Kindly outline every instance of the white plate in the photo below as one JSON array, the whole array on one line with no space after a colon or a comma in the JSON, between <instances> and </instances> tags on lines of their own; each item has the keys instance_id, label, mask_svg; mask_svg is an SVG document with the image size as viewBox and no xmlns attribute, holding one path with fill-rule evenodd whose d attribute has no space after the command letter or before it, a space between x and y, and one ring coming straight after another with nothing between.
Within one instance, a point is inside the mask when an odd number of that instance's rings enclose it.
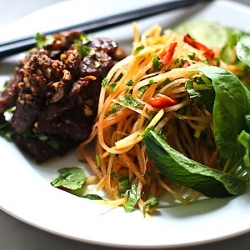
<instances>
[{"instance_id":1,"label":"white plate","mask_svg":"<svg viewBox=\"0 0 250 250\"><path fill-rule=\"evenodd\" d=\"M77 197L52 187L49 182L58 175L57 170L61 167L84 166L77 161L74 150L64 157L54 159L45 164L38 165L18 150L16 146L0 137L1 172L0 189L0 208L15 217L34 226L55 234L85 242L118 247L161 248L194 245L224 239L250 231L250 192L249 187L245 194L232 198L204 200L187 206L173 207L162 206L150 220L144 219L140 212L125 213L122 207L111 210L104 206L98 205L94 202ZM144 0L129 2L124 6L113 0L100 1L92 0L91 5L87 5L85 1L74 0L63 2L34 13L20 20L1 30L2 40L12 39L16 36L33 34L44 31L49 27L53 30L61 25L68 25L93 18L111 14L150 4L151 0ZM249 25L250 10L245 6L227 1L216 1L210 4L197 6L183 10L174 11L138 22L141 31L157 22L164 27L169 27L191 19L197 19L216 20L225 25L241 28L247 30ZM101 32L95 35L104 35L117 40L127 46L132 42L132 30L131 25L124 25L121 27ZM24 55L17 55L1 61L0 74L1 85L5 79L12 74L16 61ZM153 3L163 2L159 0ZM88 172L88 166L84 167Z\"/></svg>"}]
</instances>

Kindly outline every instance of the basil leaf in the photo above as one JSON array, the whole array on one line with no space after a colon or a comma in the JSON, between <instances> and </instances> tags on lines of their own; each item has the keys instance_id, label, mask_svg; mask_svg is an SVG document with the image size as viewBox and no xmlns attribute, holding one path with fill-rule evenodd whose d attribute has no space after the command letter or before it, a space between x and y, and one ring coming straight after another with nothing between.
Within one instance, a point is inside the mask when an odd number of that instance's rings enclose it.
<instances>
[{"instance_id":1,"label":"basil leaf","mask_svg":"<svg viewBox=\"0 0 250 250\"><path fill-rule=\"evenodd\" d=\"M213 108L215 96L215 94L211 81L204 75L200 76L198 76L194 77L194 81L190 80L187 80L185 83L185 87L188 93L190 98L197 98L197 104L202 107L205 106L208 111L212 114L213 112ZM194 84L195 82L195 86Z\"/></svg>"},{"instance_id":2,"label":"basil leaf","mask_svg":"<svg viewBox=\"0 0 250 250\"><path fill-rule=\"evenodd\" d=\"M144 135L143 142L145 143L147 155L154 163L154 164L162 174L177 183L191 188L200 192L209 197L224 197L241 194L245 189L245 181L244 181L226 173L221 172L205 166L206 165L201 164L186 157L182 154L169 146L165 141L154 132L152 130L148 130Z\"/></svg>"},{"instance_id":3,"label":"basil leaf","mask_svg":"<svg viewBox=\"0 0 250 250\"><path fill-rule=\"evenodd\" d=\"M101 86L104 87L108 84L109 81L108 78L104 77L101 83Z\"/></svg>"},{"instance_id":4,"label":"basil leaf","mask_svg":"<svg viewBox=\"0 0 250 250\"><path fill-rule=\"evenodd\" d=\"M70 168L63 168L58 170L60 174L59 177L52 181L51 184L52 186L62 188L68 190L76 190L81 189L86 179L86 177L82 169L77 167L74 167Z\"/></svg>"},{"instance_id":5,"label":"basil leaf","mask_svg":"<svg viewBox=\"0 0 250 250\"><path fill-rule=\"evenodd\" d=\"M199 92L201 96L200 99L202 102L202 103L210 113L211 114L213 114L213 109L215 97L215 92L213 88L212 89L208 89L200 90Z\"/></svg>"},{"instance_id":6,"label":"basil leaf","mask_svg":"<svg viewBox=\"0 0 250 250\"><path fill-rule=\"evenodd\" d=\"M250 92L241 82L235 75L228 71L217 67L211 66L206 66L199 69L199 71L203 72L206 76L212 80L213 85L215 92L215 99L213 109L213 115L215 130L215 139L216 143L220 149L220 155L226 159L229 159L233 157L236 151L236 146L237 138L241 131L244 130L249 131L245 116L250 113Z\"/></svg>"},{"instance_id":7,"label":"basil leaf","mask_svg":"<svg viewBox=\"0 0 250 250\"><path fill-rule=\"evenodd\" d=\"M245 118L247 124L250 131L250 114L248 115L246 115Z\"/></svg>"}]
</instances>

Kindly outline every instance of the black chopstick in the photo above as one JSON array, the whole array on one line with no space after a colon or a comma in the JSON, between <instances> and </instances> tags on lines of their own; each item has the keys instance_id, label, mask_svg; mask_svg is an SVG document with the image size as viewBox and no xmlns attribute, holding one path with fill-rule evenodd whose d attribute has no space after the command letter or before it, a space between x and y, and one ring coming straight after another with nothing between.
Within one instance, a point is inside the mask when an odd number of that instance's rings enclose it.
<instances>
[{"instance_id":1,"label":"black chopstick","mask_svg":"<svg viewBox=\"0 0 250 250\"><path fill-rule=\"evenodd\" d=\"M51 35L53 34L71 30L80 31L86 33L90 33L110 28L130 22L138 20L149 17L154 15L173 10L186 7L203 2L210 2L207 0L177 0L175 1L168 1L164 3L151 6L140 9L138 9L123 13L90 21L84 23L78 24L47 32L43 33L43 35ZM0 43L0 58L23 52L35 47L36 43L35 37L26 37L4 43Z\"/></svg>"}]
</instances>

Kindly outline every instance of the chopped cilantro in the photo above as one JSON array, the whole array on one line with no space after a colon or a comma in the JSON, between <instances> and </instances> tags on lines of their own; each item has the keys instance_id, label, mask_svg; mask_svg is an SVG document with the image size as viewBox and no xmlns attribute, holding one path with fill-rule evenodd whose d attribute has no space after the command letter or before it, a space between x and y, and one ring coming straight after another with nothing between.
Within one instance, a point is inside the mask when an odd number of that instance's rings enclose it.
<instances>
[{"instance_id":1,"label":"chopped cilantro","mask_svg":"<svg viewBox=\"0 0 250 250\"><path fill-rule=\"evenodd\" d=\"M90 200L103 200L103 198L96 194L87 194L82 197L85 198L86 198Z\"/></svg>"},{"instance_id":2,"label":"chopped cilantro","mask_svg":"<svg viewBox=\"0 0 250 250\"><path fill-rule=\"evenodd\" d=\"M128 86L134 86L134 84L133 80L129 80L126 84Z\"/></svg>"},{"instance_id":3,"label":"chopped cilantro","mask_svg":"<svg viewBox=\"0 0 250 250\"><path fill-rule=\"evenodd\" d=\"M166 85L172 81L168 78L166 78L162 83L157 86L157 89L161 89L162 88Z\"/></svg>"},{"instance_id":4,"label":"chopped cilantro","mask_svg":"<svg viewBox=\"0 0 250 250\"><path fill-rule=\"evenodd\" d=\"M190 52L187 54L190 59L193 60L195 57L195 53L194 52Z\"/></svg>"},{"instance_id":5,"label":"chopped cilantro","mask_svg":"<svg viewBox=\"0 0 250 250\"><path fill-rule=\"evenodd\" d=\"M123 76L123 74L121 72L117 78L116 78L115 82L121 81L120 80Z\"/></svg>"},{"instance_id":6,"label":"chopped cilantro","mask_svg":"<svg viewBox=\"0 0 250 250\"><path fill-rule=\"evenodd\" d=\"M163 87L164 86L171 82L172 81L168 78L167 78L163 81L162 85L163 83Z\"/></svg>"},{"instance_id":7,"label":"chopped cilantro","mask_svg":"<svg viewBox=\"0 0 250 250\"><path fill-rule=\"evenodd\" d=\"M14 113L14 112L16 109L16 107L14 106L12 107L7 109L6 112L9 113Z\"/></svg>"},{"instance_id":8,"label":"chopped cilantro","mask_svg":"<svg viewBox=\"0 0 250 250\"><path fill-rule=\"evenodd\" d=\"M162 68L162 64L161 64L159 56L155 55L153 58L152 62L154 71L160 71Z\"/></svg>"},{"instance_id":9,"label":"chopped cilantro","mask_svg":"<svg viewBox=\"0 0 250 250\"><path fill-rule=\"evenodd\" d=\"M107 114L107 116L116 112L117 112L117 110L122 106L119 104L115 104L112 108Z\"/></svg>"},{"instance_id":10,"label":"chopped cilantro","mask_svg":"<svg viewBox=\"0 0 250 250\"><path fill-rule=\"evenodd\" d=\"M154 80L152 79L150 79L149 82L150 85L154 84Z\"/></svg>"},{"instance_id":11,"label":"chopped cilantro","mask_svg":"<svg viewBox=\"0 0 250 250\"><path fill-rule=\"evenodd\" d=\"M185 83L185 88L188 93L190 98L200 97L201 95L199 92L194 89L193 85L193 81L189 80L188 79Z\"/></svg>"},{"instance_id":12,"label":"chopped cilantro","mask_svg":"<svg viewBox=\"0 0 250 250\"><path fill-rule=\"evenodd\" d=\"M75 44L76 47L78 51L81 55L83 57L88 56L91 50L92 49L88 46L83 44Z\"/></svg>"},{"instance_id":13,"label":"chopped cilantro","mask_svg":"<svg viewBox=\"0 0 250 250\"><path fill-rule=\"evenodd\" d=\"M37 46L38 48L42 48L52 43L53 39L54 38L46 38L46 36L39 34L41 33L36 33L35 37Z\"/></svg>"},{"instance_id":14,"label":"chopped cilantro","mask_svg":"<svg viewBox=\"0 0 250 250\"><path fill-rule=\"evenodd\" d=\"M123 179L122 177L119 181L119 190L122 195L124 193L131 188L131 180L130 182L129 178L125 177Z\"/></svg>"},{"instance_id":15,"label":"chopped cilantro","mask_svg":"<svg viewBox=\"0 0 250 250\"><path fill-rule=\"evenodd\" d=\"M63 168L58 170L59 174L60 173L59 177L52 181L51 184L52 186L65 189L68 190L76 190L81 189L86 179L86 177L82 169L77 167L73 167L71 168Z\"/></svg>"},{"instance_id":16,"label":"chopped cilantro","mask_svg":"<svg viewBox=\"0 0 250 250\"><path fill-rule=\"evenodd\" d=\"M137 185L135 184L133 184L130 190L127 190L124 195L124 196L128 196L128 197L124 205L124 208L125 212L132 212L137 203L141 196L137 194Z\"/></svg>"},{"instance_id":17,"label":"chopped cilantro","mask_svg":"<svg viewBox=\"0 0 250 250\"><path fill-rule=\"evenodd\" d=\"M104 87L108 84L109 80L107 78L103 78L102 83L101 82L102 87Z\"/></svg>"},{"instance_id":18,"label":"chopped cilantro","mask_svg":"<svg viewBox=\"0 0 250 250\"><path fill-rule=\"evenodd\" d=\"M176 59L175 64L179 67L181 68L181 66L182 68L185 62L185 60L183 59L178 59L180 58Z\"/></svg>"},{"instance_id":19,"label":"chopped cilantro","mask_svg":"<svg viewBox=\"0 0 250 250\"><path fill-rule=\"evenodd\" d=\"M117 85L117 83L113 83L106 86L112 91L114 90Z\"/></svg>"},{"instance_id":20,"label":"chopped cilantro","mask_svg":"<svg viewBox=\"0 0 250 250\"><path fill-rule=\"evenodd\" d=\"M144 86L140 88L139 87L138 94L138 98L141 98L145 91L145 86Z\"/></svg>"},{"instance_id":21,"label":"chopped cilantro","mask_svg":"<svg viewBox=\"0 0 250 250\"><path fill-rule=\"evenodd\" d=\"M111 172L110 175L112 177L117 177L117 173L115 172Z\"/></svg>"},{"instance_id":22,"label":"chopped cilantro","mask_svg":"<svg viewBox=\"0 0 250 250\"><path fill-rule=\"evenodd\" d=\"M135 49L135 50L133 54L136 55L138 55L140 51L144 49L146 47L143 45L139 46Z\"/></svg>"},{"instance_id":23,"label":"chopped cilantro","mask_svg":"<svg viewBox=\"0 0 250 250\"><path fill-rule=\"evenodd\" d=\"M44 141L48 140L48 136L47 136L43 134L42 133L39 137L38 135L38 139L42 141Z\"/></svg>"},{"instance_id":24,"label":"chopped cilantro","mask_svg":"<svg viewBox=\"0 0 250 250\"><path fill-rule=\"evenodd\" d=\"M117 100L119 104L125 107L131 106L136 107L142 107L145 105L141 103L134 99L131 95L128 95L124 97L125 98L119 99Z\"/></svg>"},{"instance_id":25,"label":"chopped cilantro","mask_svg":"<svg viewBox=\"0 0 250 250\"><path fill-rule=\"evenodd\" d=\"M47 141L47 145L48 144L53 148L56 150L58 150L60 146L58 141L54 138L53 137L49 137Z\"/></svg>"},{"instance_id":26,"label":"chopped cilantro","mask_svg":"<svg viewBox=\"0 0 250 250\"><path fill-rule=\"evenodd\" d=\"M159 202L158 198L154 197L151 197L144 203L143 208L143 213L145 216L146 211L147 212L149 213L154 211L159 204Z\"/></svg>"}]
</instances>

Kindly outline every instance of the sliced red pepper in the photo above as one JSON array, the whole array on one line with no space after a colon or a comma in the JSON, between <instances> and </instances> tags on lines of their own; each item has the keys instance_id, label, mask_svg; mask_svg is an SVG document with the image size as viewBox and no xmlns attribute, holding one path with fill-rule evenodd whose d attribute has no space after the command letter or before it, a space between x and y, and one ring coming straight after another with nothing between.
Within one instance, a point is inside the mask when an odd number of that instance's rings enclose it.
<instances>
[{"instance_id":1,"label":"sliced red pepper","mask_svg":"<svg viewBox=\"0 0 250 250\"><path fill-rule=\"evenodd\" d=\"M173 99L165 95L159 94L156 95L156 96L149 99L147 103L153 107L159 109L170 107L176 104L177 104L176 100Z\"/></svg>"},{"instance_id":2,"label":"sliced red pepper","mask_svg":"<svg viewBox=\"0 0 250 250\"><path fill-rule=\"evenodd\" d=\"M210 49L208 48L204 45L192 39L189 35L185 35L184 38L184 42L188 43L191 46L199 50L200 50L204 51L204 55L209 59L212 59L214 56L214 52Z\"/></svg>"},{"instance_id":3,"label":"sliced red pepper","mask_svg":"<svg viewBox=\"0 0 250 250\"><path fill-rule=\"evenodd\" d=\"M173 42L175 43L171 43L168 49L163 51L160 55L161 63L163 66L170 62L173 56L175 48L176 48L177 44L177 42Z\"/></svg>"}]
</instances>

